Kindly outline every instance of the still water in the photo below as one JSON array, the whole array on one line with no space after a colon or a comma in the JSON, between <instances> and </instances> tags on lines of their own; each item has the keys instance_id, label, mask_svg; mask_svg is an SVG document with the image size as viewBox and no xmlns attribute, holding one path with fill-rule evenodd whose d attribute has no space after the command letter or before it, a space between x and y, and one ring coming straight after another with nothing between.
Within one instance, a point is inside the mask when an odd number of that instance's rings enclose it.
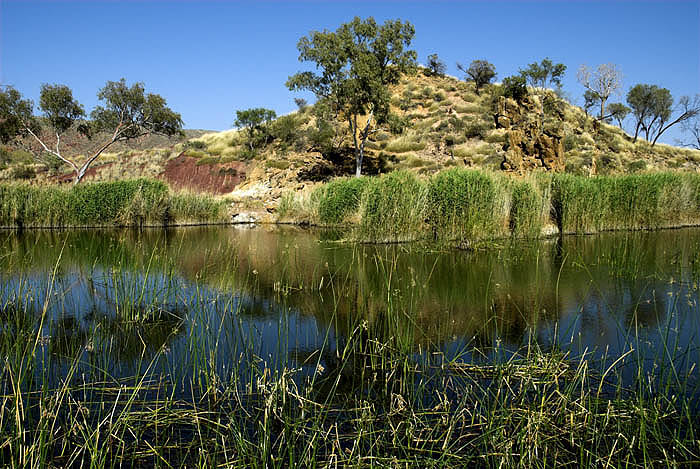
<instances>
[{"instance_id":1,"label":"still water","mask_svg":"<svg viewBox=\"0 0 700 469\"><path fill-rule=\"evenodd\" d=\"M37 338L38 375L54 384L66 378L87 381L117 381L147 375L183 383L206 368L219 379L244 382L264 369L292 368L305 377L331 366L338 348L358 329L418 357L440 356L459 361L486 362L505 359L529 346L558 351L573 362L586 360L603 371L615 362L622 380L632 380L640 369L668 366L675 373L693 376L700 357L700 229L651 232L616 233L535 241L503 241L486 249L466 252L426 245L352 245L336 242L342 233L286 227L200 227L162 230L42 231L0 233L0 323L5 337L20 333L23 324L33 324Z\"/></svg>"}]
</instances>

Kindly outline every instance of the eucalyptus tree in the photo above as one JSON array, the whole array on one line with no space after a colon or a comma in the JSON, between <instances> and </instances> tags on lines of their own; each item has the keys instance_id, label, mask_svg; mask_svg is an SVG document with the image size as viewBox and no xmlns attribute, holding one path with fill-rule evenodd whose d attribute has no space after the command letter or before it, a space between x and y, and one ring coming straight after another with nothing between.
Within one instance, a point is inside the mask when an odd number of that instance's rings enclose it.
<instances>
[{"instance_id":1,"label":"eucalyptus tree","mask_svg":"<svg viewBox=\"0 0 700 469\"><path fill-rule=\"evenodd\" d=\"M539 64L536 62L529 64L527 68L520 70L520 72L526 79L529 85L534 88L544 89L548 87L561 87L561 80L567 68L563 63L553 63L551 59L545 57Z\"/></svg>"},{"instance_id":2,"label":"eucalyptus tree","mask_svg":"<svg viewBox=\"0 0 700 469\"><path fill-rule=\"evenodd\" d=\"M272 120L276 118L276 114L274 110L262 108L251 108L249 109L236 111L236 117L234 126L244 129L248 135L249 150L253 151L258 139L266 136L267 127Z\"/></svg>"},{"instance_id":3,"label":"eucalyptus tree","mask_svg":"<svg viewBox=\"0 0 700 469\"><path fill-rule=\"evenodd\" d=\"M610 96L619 92L622 86L622 74L617 65L610 63L600 65L593 70L584 64L580 66L577 76L579 82L589 93L586 99L599 103L600 107L599 119L605 118L605 105Z\"/></svg>"},{"instance_id":4,"label":"eucalyptus tree","mask_svg":"<svg viewBox=\"0 0 700 469\"><path fill-rule=\"evenodd\" d=\"M365 143L377 124L388 119L390 95L387 86L399 82L401 74L415 69L417 56L415 51L408 49L415 34L414 28L410 23L397 20L388 20L380 25L371 17L364 20L356 16L352 21L341 25L336 31L313 31L298 41L299 61L312 62L317 70L300 72L289 77L286 85L291 91L310 90L331 109L334 117L346 119L352 136L356 165L356 177L361 174Z\"/></svg>"},{"instance_id":5,"label":"eucalyptus tree","mask_svg":"<svg viewBox=\"0 0 700 469\"><path fill-rule=\"evenodd\" d=\"M664 132L674 125L685 122L697 116L700 112L700 97L696 96L693 100L687 96L681 96L674 110L674 100L669 90L656 85L644 84L637 84L628 91L627 102L635 121L634 143L636 141L640 132L644 132L646 140L651 142L653 146Z\"/></svg>"},{"instance_id":6,"label":"eucalyptus tree","mask_svg":"<svg viewBox=\"0 0 700 469\"><path fill-rule=\"evenodd\" d=\"M608 107L608 116L618 122L619 129L622 129L622 123L627 116L631 112L630 108L621 103L611 103Z\"/></svg>"},{"instance_id":7,"label":"eucalyptus tree","mask_svg":"<svg viewBox=\"0 0 700 469\"><path fill-rule=\"evenodd\" d=\"M469 67L465 67L461 64L457 62L457 68L466 74L466 76L474 82L476 95L478 95L481 88L490 83L497 75L496 70L494 65L485 60L475 60L470 63Z\"/></svg>"},{"instance_id":8,"label":"eucalyptus tree","mask_svg":"<svg viewBox=\"0 0 700 469\"><path fill-rule=\"evenodd\" d=\"M700 150L700 115L696 114L694 117L687 120L683 122L682 126L684 131L690 134L692 140L684 142L680 142L681 145L690 147L695 149Z\"/></svg>"},{"instance_id":9,"label":"eucalyptus tree","mask_svg":"<svg viewBox=\"0 0 700 469\"><path fill-rule=\"evenodd\" d=\"M443 76L446 71L446 64L440 59L436 53L434 53L427 56L427 66L431 74L435 76Z\"/></svg>"},{"instance_id":10,"label":"eucalyptus tree","mask_svg":"<svg viewBox=\"0 0 700 469\"><path fill-rule=\"evenodd\" d=\"M31 100L23 99L18 91L10 87L0 90L0 139L3 143L30 140L39 145L30 148L36 159L41 160L44 155L49 154L71 167L75 174L74 183L80 182L93 162L114 143L127 141L151 134L159 134L169 136L182 134L182 120L180 114L173 112L160 95L147 93L142 82L128 86L123 78L119 81L108 81L97 95L102 104L97 106L88 117L83 107L73 96L72 90L68 86L44 84L41 88L39 103L40 117L34 116L34 105ZM69 129L74 129L81 135L92 140L99 135L107 135L89 154L85 160L81 161L66 153L62 138Z\"/></svg>"}]
</instances>

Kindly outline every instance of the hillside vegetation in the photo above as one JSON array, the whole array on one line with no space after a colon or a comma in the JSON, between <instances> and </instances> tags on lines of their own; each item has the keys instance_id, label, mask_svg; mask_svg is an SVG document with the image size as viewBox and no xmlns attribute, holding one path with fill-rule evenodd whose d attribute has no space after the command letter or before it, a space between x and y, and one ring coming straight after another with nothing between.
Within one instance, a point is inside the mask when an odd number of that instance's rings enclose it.
<instances>
[{"instance_id":1,"label":"hillside vegetation","mask_svg":"<svg viewBox=\"0 0 700 469\"><path fill-rule=\"evenodd\" d=\"M641 138L634 144L632 137L619 127L599 122L579 107L570 104L550 90L530 89L529 95L519 102L503 96L503 85L487 85L477 94L473 83L431 73L420 67L417 73L403 76L397 85L391 86L390 117L370 134L365 147L364 174L385 173L402 169L427 176L449 167L465 167L524 174L536 170L586 175L604 175L680 169L696 172L700 167L700 151L659 144L652 146ZM123 148L106 156L86 179L115 180L127 177L158 177L176 185L189 185L182 181L169 180L169 166L176 158L200 169L194 177L207 177L207 183L199 186L193 180L191 188L220 194L217 184L233 180L235 194L263 199L267 202L278 200L285 191L302 189L310 184L353 173L352 138L342 116L331 116L322 104L302 105L299 110L265 123L254 136L244 130L190 134L187 141L141 141L135 147ZM3 152L5 162L0 162L0 179L57 180L50 164L34 164L15 147Z\"/></svg>"}]
</instances>

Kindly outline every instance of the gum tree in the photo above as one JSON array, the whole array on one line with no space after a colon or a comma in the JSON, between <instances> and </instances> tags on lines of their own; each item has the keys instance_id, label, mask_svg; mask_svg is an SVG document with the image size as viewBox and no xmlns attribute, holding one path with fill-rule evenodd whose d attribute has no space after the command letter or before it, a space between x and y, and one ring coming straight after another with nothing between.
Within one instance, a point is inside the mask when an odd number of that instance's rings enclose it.
<instances>
[{"instance_id":1,"label":"gum tree","mask_svg":"<svg viewBox=\"0 0 700 469\"><path fill-rule=\"evenodd\" d=\"M371 17L365 20L355 17L351 22L343 24L335 31L313 31L307 36L301 38L297 46L300 62L313 62L317 71L306 71L290 76L286 84L291 91L310 90L330 109L332 115L346 120L352 137L356 164L356 177L361 174L365 143L377 123L382 123L388 118L390 97L387 85L398 83L401 74L416 68L416 52L408 49L415 33L414 27L410 23L397 20L389 20L380 25ZM360 121L366 115L366 122Z\"/></svg>"},{"instance_id":2,"label":"gum tree","mask_svg":"<svg viewBox=\"0 0 700 469\"><path fill-rule=\"evenodd\" d=\"M694 99L682 95L674 109L674 100L669 90L656 85L642 84L637 84L628 91L627 101L635 121L634 143L636 141L641 130L644 132L646 140L651 142L653 146L664 132L674 125L688 121L696 117L700 112L700 95L696 95Z\"/></svg>"},{"instance_id":3,"label":"gum tree","mask_svg":"<svg viewBox=\"0 0 700 469\"><path fill-rule=\"evenodd\" d=\"M165 99L158 95L146 93L142 82L127 86L125 79L118 81L109 81L97 94L102 103L93 110L88 119L83 107L73 96L72 91L67 85L45 84L41 87L39 105L40 117L34 116L34 104L29 100L23 99L18 91L10 87L0 91L0 140L4 143L33 141L38 145L30 148L36 159L41 160L45 154L51 155L72 168L75 174L74 183L80 182L93 162L114 143L127 141L151 134L171 136L183 133L181 116L167 107ZM62 137L70 129L91 140L100 135L107 135L82 162L66 154Z\"/></svg>"},{"instance_id":4,"label":"gum tree","mask_svg":"<svg viewBox=\"0 0 700 469\"><path fill-rule=\"evenodd\" d=\"M236 119L234 123L234 126L244 129L248 135L249 145L251 151L253 151L256 140L256 137L266 134L267 127L272 120L276 118L276 114L274 110L262 108L251 108L249 109L236 111Z\"/></svg>"},{"instance_id":5,"label":"gum tree","mask_svg":"<svg viewBox=\"0 0 700 469\"><path fill-rule=\"evenodd\" d=\"M631 111L630 108L621 103L611 103L608 107L608 116L618 122L619 129L622 129L622 123L626 117Z\"/></svg>"},{"instance_id":6,"label":"gum tree","mask_svg":"<svg viewBox=\"0 0 700 469\"><path fill-rule=\"evenodd\" d=\"M604 119L605 115L605 105L610 96L619 92L622 85L622 74L617 65L610 63L600 65L593 70L584 64L580 66L577 76L579 83L588 91L586 100L593 100L600 105L599 119Z\"/></svg>"},{"instance_id":7,"label":"gum tree","mask_svg":"<svg viewBox=\"0 0 700 469\"><path fill-rule=\"evenodd\" d=\"M536 62L529 64L527 68L521 70L520 72L526 79L529 85L537 89L544 89L548 87L561 87L561 80L567 68L563 63L554 64L549 58L544 58L539 64Z\"/></svg>"},{"instance_id":8,"label":"gum tree","mask_svg":"<svg viewBox=\"0 0 700 469\"><path fill-rule=\"evenodd\" d=\"M435 76L443 76L446 71L446 66L444 62L439 58L437 53L434 53L427 56L427 66L431 74Z\"/></svg>"},{"instance_id":9,"label":"gum tree","mask_svg":"<svg viewBox=\"0 0 700 469\"><path fill-rule=\"evenodd\" d=\"M681 141L680 143L681 145L690 147L695 149L700 150L700 115L696 114L694 117L683 122L682 127L685 132L689 133L691 137L690 141Z\"/></svg>"},{"instance_id":10,"label":"gum tree","mask_svg":"<svg viewBox=\"0 0 700 469\"><path fill-rule=\"evenodd\" d=\"M481 88L490 83L497 76L495 66L487 61L485 60L473 60L469 66L465 68L462 64L457 63L457 68L466 74L466 76L474 82L476 95L478 95Z\"/></svg>"}]
</instances>

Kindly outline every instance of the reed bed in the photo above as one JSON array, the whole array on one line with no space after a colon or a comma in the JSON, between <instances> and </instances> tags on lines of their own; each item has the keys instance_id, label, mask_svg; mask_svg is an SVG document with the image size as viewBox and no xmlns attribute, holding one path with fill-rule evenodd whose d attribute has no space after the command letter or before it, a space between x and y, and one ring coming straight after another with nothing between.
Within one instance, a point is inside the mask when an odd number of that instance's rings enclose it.
<instances>
[{"instance_id":1,"label":"reed bed","mask_svg":"<svg viewBox=\"0 0 700 469\"><path fill-rule=\"evenodd\" d=\"M334 180L315 191L317 203L316 215L305 214L305 219L324 225L344 224L356 227L350 239L373 242L393 242L411 240L432 240L463 245L473 242L511 237L532 238L551 234L555 225L561 233L580 234L617 230L644 230L699 225L700 221L700 175L693 173L654 173L612 176L587 177L564 174L542 174L519 178L481 170L449 169L424 180L407 171L399 171L373 178ZM286 210L286 218L294 218L293 210Z\"/></svg>"},{"instance_id":2,"label":"reed bed","mask_svg":"<svg viewBox=\"0 0 700 469\"><path fill-rule=\"evenodd\" d=\"M185 193L172 193L162 181L144 179L110 182L88 183L67 188L55 186L41 187L22 184L0 184L0 226L24 228L39 227L119 226L165 225L181 223L221 222L225 216L223 203L211 197Z\"/></svg>"}]
</instances>

